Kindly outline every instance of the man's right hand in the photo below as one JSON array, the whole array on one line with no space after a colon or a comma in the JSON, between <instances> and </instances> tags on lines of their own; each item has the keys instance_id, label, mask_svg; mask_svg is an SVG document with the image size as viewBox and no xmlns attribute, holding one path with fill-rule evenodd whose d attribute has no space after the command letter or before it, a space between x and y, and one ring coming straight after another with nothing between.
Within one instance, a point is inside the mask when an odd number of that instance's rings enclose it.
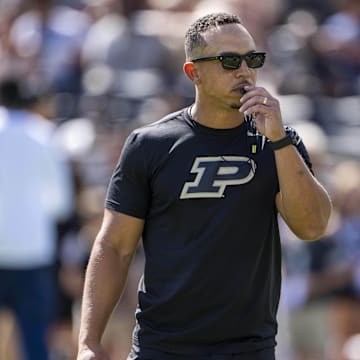
<instances>
[{"instance_id":1,"label":"man's right hand","mask_svg":"<svg viewBox=\"0 0 360 360\"><path fill-rule=\"evenodd\" d=\"M78 353L77 360L110 360L109 356L105 350L101 345L97 345L99 346L89 347L84 347L79 349Z\"/></svg>"}]
</instances>

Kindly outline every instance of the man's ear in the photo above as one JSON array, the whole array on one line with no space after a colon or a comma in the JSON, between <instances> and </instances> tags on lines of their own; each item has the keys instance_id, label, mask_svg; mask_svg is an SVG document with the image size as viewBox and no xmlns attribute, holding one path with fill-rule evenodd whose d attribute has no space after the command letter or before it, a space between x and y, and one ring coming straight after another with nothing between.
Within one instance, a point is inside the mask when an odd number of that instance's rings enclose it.
<instances>
[{"instance_id":1,"label":"man's ear","mask_svg":"<svg viewBox=\"0 0 360 360\"><path fill-rule=\"evenodd\" d=\"M195 67L193 62L186 62L183 66L183 70L187 77L195 84L199 84L200 82L200 78L197 70Z\"/></svg>"}]
</instances>

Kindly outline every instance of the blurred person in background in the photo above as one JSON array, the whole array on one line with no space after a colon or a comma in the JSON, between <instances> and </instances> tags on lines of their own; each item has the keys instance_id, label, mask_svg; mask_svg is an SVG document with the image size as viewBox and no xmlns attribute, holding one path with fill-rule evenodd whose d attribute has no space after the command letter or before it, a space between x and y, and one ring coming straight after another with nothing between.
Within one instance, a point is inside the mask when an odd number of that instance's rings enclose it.
<instances>
[{"instance_id":1,"label":"blurred person in background","mask_svg":"<svg viewBox=\"0 0 360 360\"><path fill-rule=\"evenodd\" d=\"M171 91L177 69L175 59L168 46L164 44L158 28L160 24L153 19L161 17L150 10L147 0L127 1L121 2L121 6L111 0L104 0L94 3L88 2L88 12L92 14L94 21L85 39L82 50L82 65L84 69L84 94L90 108L94 108L97 102L102 109L98 115L102 122L106 118L115 124L145 120L139 118L145 107L148 121L150 114L155 112L155 118L159 118L169 110L169 103L174 95ZM108 106L103 105L105 99Z\"/></svg>"},{"instance_id":2,"label":"blurred person in background","mask_svg":"<svg viewBox=\"0 0 360 360\"><path fill-rule=\"evenodd\" d=\"M12 53L11 58L18 63L22 72L26 72L28 77L39 78L49 88L58 93L63 95L61 106L58 110L63 117L76 116L78 111L77 101L82 89L82 68L80 62L80 53L83 41L91 23L89 16L84 12L54 0L32 0L24 2L22 12L13 21L8 33L8 40L11 44Z\"/></svg>"},{"instance_id":3,"label":"blurred person in background","mask_svg":"<svg viewBox=\"0 0 360 360\"><path fill-rule=\"evenodd\" d=\"M0 84L0 104L2 108L0 120L0 156L2 165L0 176L0 306L10 309L15 315L19 330L22 345L20 350L23 360L48 360L47 336L56 312L56 277L55 266L57 247L57 223L69 215L73 206L72 179L64 158L58 149L51 144L54 126L39 113L47 114L48 109L43 103L42 91L32 84L14 77L2 80Z\"/></svg>"},{"instance_id":4,"label":"blurred person in background","mask_svg":"<svg viewBox=\"0 0 360 360\"><path fill-rule=\"evenodd\" d=\"M321 67L323 81L325 85L326 93L331 96L344 96L360 94L360 2L357 0L335 0L337 11L325 19L313 40L312 45L318 56L319 67Z\"/></svg>"},{"instance_id":5,"label":"blurred person in background","mask_svg":"<svg viewBox=\"0 0 360 360\"><path fill-rule=\"evenodd\" d=\"M332 237L333 241L333 250L332 254L333 262L341 269L347 270L348 275L343 282L333 289L332 294L332 300L329 315L329 325L331 330L329 340L329 352L328 357L332 360L348 360L343 351L345 345L348 339L352 336L360 332L360 161L348 159L336 165L332 173L333 181L334 214L336 215L336 225L334 229ZM336 284L336 277L333 276L328 279L329 284Z\"/></svg>"},{"instance_id":6,"label":"blurred person in background","mask_svg":"<svg viewBox=\"0 0 360 360\"><path fill-rule=\"evenodd\" d=\"M256 86L256 69L264 65L265 53L256 51L254 40L236 15L217 13L202 17L190 26L185 37L186 60L184 71L196 88L195 103L152 124L136 130L128 137L108 189L103 222L93 247L87 272L83 297L78 360L100 360L109 359L101 339L109 318L123 291L130 264L142 236L146 260L144 275L139 284L137 322L133 335L133 346L128 359L225 359L275 360L274 350L277 327L276 316L280 290L280 243L277 219L278 212L299 238L316 240L324 233L331 210L330 200L325 190L311 174L311 165L301 140L294 131L284 128L278 102L266 89Z\"/></svg>"}]
</instances>

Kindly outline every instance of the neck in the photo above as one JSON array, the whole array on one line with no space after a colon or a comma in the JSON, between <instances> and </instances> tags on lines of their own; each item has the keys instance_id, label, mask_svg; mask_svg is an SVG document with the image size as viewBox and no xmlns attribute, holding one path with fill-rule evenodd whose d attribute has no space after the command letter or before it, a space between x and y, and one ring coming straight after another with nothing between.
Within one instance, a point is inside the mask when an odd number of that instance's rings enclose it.
<instances>
[{"instance_id":1,"label":"neck","mask_svg":"<svg viewBox=\"0 0 360 360\"><path fill-rule=\"evenodd\" d=\"M191 117L197 122L204 126L216 129L223 129L232 128L236 127L240 125L244 122L244 115L237 110L230 107L221 109L216 109L210 106L203 106L196 100L194 104L191 108Z\"/></svg>"}]
</instances>

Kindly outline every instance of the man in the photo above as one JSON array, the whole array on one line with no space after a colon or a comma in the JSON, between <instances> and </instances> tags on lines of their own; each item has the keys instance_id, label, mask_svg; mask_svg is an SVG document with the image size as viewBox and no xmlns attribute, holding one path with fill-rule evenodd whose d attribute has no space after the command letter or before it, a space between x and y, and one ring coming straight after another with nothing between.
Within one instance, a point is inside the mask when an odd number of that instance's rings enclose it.
<instances>
[{"instance_id":1,"label":"man","mask_svg":"<svg viewBox=\"0 0 360 360\"><path fill-rule=\"evenodd\" d=\"M175 359L233 359L274 360L275 335L277 330L276 317L280 288L280 246L277 219L278 211L296 235L302 239L315 240L324 233L332 206L327 193L312 175L296 148L306 155L302 142L283 126L278 101L265 89L256 86L256 68L261 67L265 59L264 53L256 52L253 39L236 16L219 13L200 18L189 29L185 37L186 62L183 70L195 85L196 97L194 105L169 115L163 119L133 132L128 138L108 190L104 220L92 251L85 283L78 360L109 359L100 342L107 321L122 292L131 259L142 236L146 260L144 274L139 287L139 305L136 314L137 321L133 336L133 346L128 359L170 360Z\"/></svg>"},{"instance_id":2,"label":"man","mask_svg":"<svg viewBox=\"0 0 360 360\"><path fill-rule=\"evenodd\" d=\"M62 158L51 144L53 126L44 118L35 112L43 99L41 94L33 87L25 86L25 81L15 79L5 79L0 82L0 106L3 106L0 115L0 161L2 165L0 172L0 308L5 307L14 312L20 333L22 358L28 360L45 360L49 359L47 339L56 309L56 277L54 271L57 247L57 222L66 218L70 215L73 203L72 178Z\"/></svg>"}]
</instances>

